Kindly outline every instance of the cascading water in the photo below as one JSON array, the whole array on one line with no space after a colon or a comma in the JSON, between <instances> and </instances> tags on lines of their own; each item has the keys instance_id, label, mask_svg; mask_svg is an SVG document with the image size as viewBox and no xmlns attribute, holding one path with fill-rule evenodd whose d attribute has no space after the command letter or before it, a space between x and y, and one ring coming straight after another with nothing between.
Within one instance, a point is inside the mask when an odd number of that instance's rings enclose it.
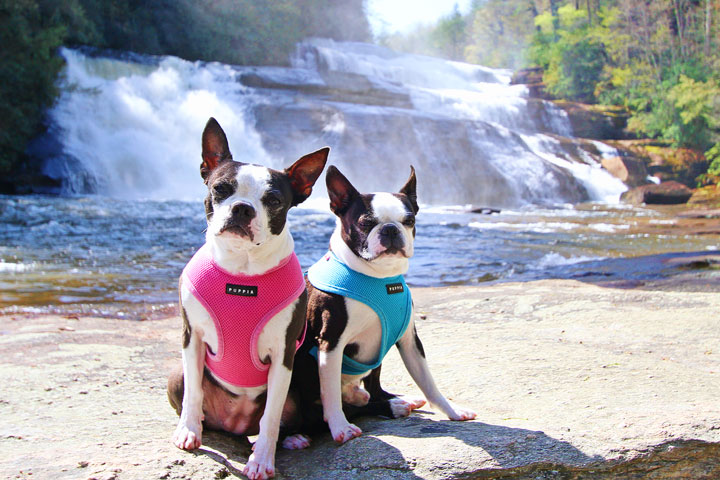
<instances>
[{"instance_id":1,"label":"cascading water","mask_svg":"<svg viewBox=\"0 0 720 480\"><path fill-rule=\"evenodd\" d=\"M35 143L35 154L44 160L45 174L60 180L66 193L95 193L99 196L0 196L0 312L50 311L143 318L155 312L171 312L177 297L177 278L186 262L204 241L205 213L200 200L207 190L200 179L200 134L208 117L215 116L226 130L235 159L281 168L302 155L328 144L333 148L330 158L364 192L399 188L408 177L410 163L417 167L420 204L415 252L406 280L412 285L449 285L538 278L649 279L665 276L668 268L662 260L640 266L613 257L718 250L718 235L668 234L656 226L675 223L650 210L594 204L556 206L586 200L616 200L624 186L599 167L600 158L618 153L603 143L571 138L567 118L549 103L527 98L524 87L508 85L509 72L418 56L401 55L376 46L315 40L299 44L291 67L241 67L126 54L108 54L84 50L61 50L68 64L61 81L62 95L49 114L49 134ZM307 208L291 209L288 219L302 266L307 268L325 253L335 224L321 180ZM466 204L503 207L500 214L484 215L468 211Z\"/></svg>"},{"instance_id":2,"label":"cascading water","mask_svg":"<svg viewBox=\"0 0 720 480\"><path fill-rule=\"evenodd\" d=\"M61 178L67 192L95 192L112 196L163 198L199 198L204 188L198 177L200 133L207 118L214 115L225 129L236 160L281 167L308 152L329 144L333 148L330 159L364 191L396 189L406 180L411 163L417 168L421 202L436 204L474 204L486 206L512 206L616 199L625 187L599 167L598 161L608 148L589 148L568 138L571 130L563 112L544 102L527 100L525 87L509 84L510 72L420 56L399 54L373 45L314 40L299 44L291 67L238 67L215 63L189 62L173 57L115 57L65 48L61 52L67 63L62 82L63 94L48 116L58 149L45 163L46 174ZM574 159L567 153L569 144L575 147Z\"/></svg>"}]
</instances>

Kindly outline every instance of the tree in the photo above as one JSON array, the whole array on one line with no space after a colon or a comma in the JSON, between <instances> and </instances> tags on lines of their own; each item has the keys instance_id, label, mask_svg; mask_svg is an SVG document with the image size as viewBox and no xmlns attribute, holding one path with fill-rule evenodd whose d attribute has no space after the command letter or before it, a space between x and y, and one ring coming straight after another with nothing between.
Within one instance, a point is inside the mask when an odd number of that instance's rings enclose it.
<instances>
[{"instance_id":1,"label":"tree","mask_svg":"<svg viewBox=\"0 0 720 480\"><path fill-rule=\"evenodd\" d=\"M465 21L459 10L458 5L455 4L453 13L448 16L441 19L438 23L431 35L435 45L442 55L453 60L463 60L463 54L466 42L466 26Z\"/></svg>"},{"instance_id":2,"label":"tree","mask_svg":"<svg viewBox=\"0 0 720 480\"><path fill-rule=\"evenodd\" d=\"M59 15L57 8L45 13L34 0L0 0L0 43L3 47L0 51L0 174L5 175L16 170L23 159L26 143L41 130L43 110L51 104L56 94L55 79L62 65L61 61L54 53L65 37L66 29L55 20Z\"/></svg>"}]
</instances>

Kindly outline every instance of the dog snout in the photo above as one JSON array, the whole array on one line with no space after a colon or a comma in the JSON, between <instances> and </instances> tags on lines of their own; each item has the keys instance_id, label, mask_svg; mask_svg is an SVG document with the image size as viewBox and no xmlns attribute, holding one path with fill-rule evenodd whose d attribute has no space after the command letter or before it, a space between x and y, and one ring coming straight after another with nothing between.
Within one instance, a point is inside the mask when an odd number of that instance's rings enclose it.
<instances>
[{"instance_id":1,"label":"dog snout","mask_svg":"<svg viewBox=\"0 0 720 480\"><path fill-rule=\"evenodd\" d=\"M404 240L401 232L398 227L394 224L389 223L382 226L379 232L380 245L385 247L386 251L394 251L402 249L404 246Z\"/></svg>"},{"instance_id":2,"label":"dog snout","mask_svg":"<svg viewBox=\"0 0 720 480\"><path fill-rule=\"evenodd\" d=\"M400 236L400 232L396 225L392 224L386 224L381 227L380 236L390 239L394 239Z\"/></svg>"},{"instance_id":3,"label":"dog snout","mask_svg":"<svg viewBox=\"0 0 720 480\"><path fill-rule=\"evenodd\" d=\"M231 208L231 212L234 220L241 222L246 223L250 221L256 217L256 211L252 204L242 201L233 204Z\"/></svg>"}]
</instances>

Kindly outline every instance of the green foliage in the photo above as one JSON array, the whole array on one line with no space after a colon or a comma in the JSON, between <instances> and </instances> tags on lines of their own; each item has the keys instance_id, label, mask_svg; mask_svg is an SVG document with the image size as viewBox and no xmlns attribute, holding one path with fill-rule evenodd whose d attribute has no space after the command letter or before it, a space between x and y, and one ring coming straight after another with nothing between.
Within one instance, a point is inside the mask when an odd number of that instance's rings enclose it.
<instances>
[{"instance_id":1,"label":"green foliage","mask_svg":"<svg viewBox=\"0 0 720 480\"><path fill-rule=\"evenodd\" d=\"M488 0L477 4L468 16L467 27L467 44L464 51L465 60L474 63L495 67L518 69L525 66L528 42L535 29L533 3L514 0Z\"/></svg>"},{"instance_id":2,"label":"green foliage","mask_svg":"<svg viewBox=\"0 0 720 480\"><path fill-rule=\"evenodd\" d=\"M676 146L687 147L706 152L712 172L720 168L718 156L720 136L720 4L715 0L514 0L474 0L470 13L465 16L464 60L496 67L521 68L527 66L541 66L544 70L544 80L547 91L558 98L623 107L630 113L628 127L637 134L669 141ZM393 48L457 58L457 50L423 45L424 37L436 37L449 26L447 18L437 24L403 36L407 43L394 39Z\"/></svg>"},{"instance_id":3,"label":"green foliage","mask_svg":"<svg viewBox=\"0 0 720 480\"><path fill-rule=\"evenodd\" d=\"M0 149L0 176L18 172L24 159L27 142L41 131L44 110L53 103L56 95L55 81L63 63L55 53L60 45L86 45L153 54L169 54L192 60L202 60L241 64L287 64L291 52L297 42L308 36L321 36L344 40L367 41L370 37L369 25L363 11L363 0L157 0L150 2L133 0L0 0Z\"/></svg>"},{"instance_id":4,"label":"green foliage","mask_svg":"<svg viewBox=\"0 0 720 480\"><path fill-rule=\"evenodd\" d=\"M343 40L365 41L370 39L369 25L363 11L363 0L157 0L153 2L142 2L138 0L78 0L87 12L91 28L78 30L67 38L70 44L90 44L108 48L153 54L169 54L192 60L196 59L238 64L287 64L289 55L297 42L308 36L320 36Z\"/></svg>"},{"instance_id":5,"label":"green foliage","mask_svg":"<svg viewBox=\"0 0 720 480\"><path fill-rule=\"evenodd\" d=\"M43 10L35 0L0 0L0 43L3 47L0 51L0 174L5 175L15 170L23 158L26 144L39 130L44 109L47 105L51 104L56 94L55 79L62 65L61 60L55 56L55 50L62 43L67 29L57 21L62 12L57 9ZM75 2L68 2L67 8L79 8Z\"/></svg>"},{"instance_id":6,"label":"green foliage","mask_svg":"<svg viewBox=\"0 0 720 480\"><path fill-rule=\"evenodd\" d=\"M453 60L464 61L464 53L467 43L467 21L459 12L456 5L453 13L440 19L435 26L421 26L407 34L399 34L381 35L377 42L394 50L410 53L442 57Z\"/></svg>"},{"instance_id":7,"label":"green foliage","mask_svg":"<svg viewBox=\"0 0 720 480\"><path fill-rule=\"evenodd\" d=\"M707 151L705 153L706 158L710 164L707 173L716 177L720 177L720 141Z\"/></svg>"},{"instance_id":8,"label":"green foliage","mask_svg":"<svg viewBox=\"0 0 720 480\"><path fill-rule=\"evenodd\" d=\"M598 27L593 27L587 23L587 16L584 10L579 10L570 5L559 7L557 22L549 12L538 15L535 20L538 30L533 41L530 58L545 69L544 81L548 92L558 97L587 102L594 102L596 85L606 62L606 54L604 44L599 39Z\"/></svg>"},{"instance_id":9,"label":"green foliage","mask_svg":"<svg viewBox=\"0 0 720 480\"><path fill-rule=\"evenodd\" d=\"M440 20L430 35L435 46L441 53L441 55L452 60L463 60L463 52L466 42L466 23L463 17L460 13L456 4L452 14Z\"/></svg>"}]
</instances>

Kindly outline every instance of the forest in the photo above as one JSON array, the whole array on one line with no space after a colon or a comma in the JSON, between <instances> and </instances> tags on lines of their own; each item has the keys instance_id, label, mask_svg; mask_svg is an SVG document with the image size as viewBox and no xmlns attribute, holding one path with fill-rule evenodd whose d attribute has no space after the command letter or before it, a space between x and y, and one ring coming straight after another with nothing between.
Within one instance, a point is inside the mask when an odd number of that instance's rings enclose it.
<instances>
[{"instance_id":1,"label":"forest","mask_svg":"<svg viewBox=\"0 0 720 480\"><path fill-rule=\"evenodd\" d=\"M720 172L720 0L475 0L467 14L456 11L434 23L404 34L381 35L374 40L399 51L428 54L473 63L516 70L527 67L541 67L546 91L555 98L619 107L629 113L629 129L639 137L647 137L703 152L709 163L708 172L697 179L699 184L718 183ZM56 97L56 78L63 64L56 52L59 45L83 45L143 53L175 55L190 60L204 60L238 64L283 65L296 42L311 35L343 40L372 41L364 0L160 0L151 3L138 0L0 0L0 162L0 176L16 171L24 162L27 143L43 129L43 113Z\"/></svg>"},{"instance_id":2,"label":"forest","mask_svg":"<svg viewBox=\"0 0 720 480\"><path fill-rule=\"evenodd\" d=\"M622 107L630 114L628 128L638 136L662 140L675 147L687 147L703 152L709 163L708 172L697 179L699 184L717 183L720 176L720 4L716 0L476 0L466 15L457 11L432 25L427 25L407 34L386 35L379 41L397 50L441 56L456 60L515 70L526 67L541 67L546 91L556 98L595 104Z\"/></svg>"},{"instance_id":3,"label":"forest","mask_svg":"<svg viewBox=\"0 0 720 480\"><path fill-rule=\"evenodd\" d=\"M190 60L220 61L225 63L249 65L282 65L288 62L289 55L298 41L310 36L327 37L339 40L371 41L371 35L362 0L159 0L151 2L135 0L0 0L0 168L0 178L10 174L17 175L25 163L25 154L27 143L43 129L43 114L56 98L56 80L63 63L57 52L58 46L89 46L151 54L173 55Z\"/></svg>"}]
</instances>

